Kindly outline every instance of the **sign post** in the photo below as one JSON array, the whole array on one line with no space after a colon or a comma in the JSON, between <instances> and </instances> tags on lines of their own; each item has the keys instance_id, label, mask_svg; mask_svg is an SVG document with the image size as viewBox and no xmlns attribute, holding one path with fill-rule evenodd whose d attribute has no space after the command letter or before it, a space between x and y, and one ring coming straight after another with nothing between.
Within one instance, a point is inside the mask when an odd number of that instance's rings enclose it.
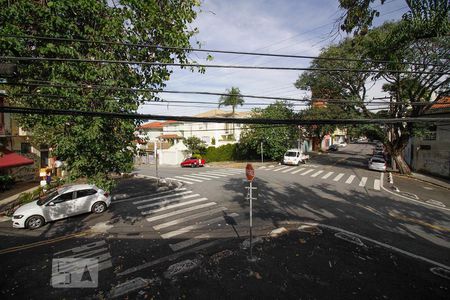
<instances>
[{"instance_id":1,"label":"sign post","mask_svg":"<svg viewBox=\"0 0 450 300\"><path fill-rule=\"evenodd\" d=\"M248 182L249 180L249 185L250 186L246 187L249 191L248 192L250 204L249 203L250 215L249 225L250 239L250 255L247 259L251 262L256 262L257 258L253 256L252 247L252 238L253 240L252 231L252 207L253 195L252 193L255 188L252 186L252 182L255 177L255 174L254 169L251 164L247 164L246 169L246 175Z\"/></svg>"}]
</instances>

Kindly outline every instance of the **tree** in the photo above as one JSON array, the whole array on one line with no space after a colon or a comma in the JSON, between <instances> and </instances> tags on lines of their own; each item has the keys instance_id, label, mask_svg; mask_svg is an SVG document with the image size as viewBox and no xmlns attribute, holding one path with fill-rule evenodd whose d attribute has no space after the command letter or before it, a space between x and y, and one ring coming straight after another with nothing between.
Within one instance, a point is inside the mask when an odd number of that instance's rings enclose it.
<instances>
[{"instance_id":1,"label":"tree","mask_svg":"<svg viewBox=\"0 0 450 300\"><path fill-rule=\"evenodd\" d=\"M321 107L312 107L308 109L304 110L299 113L299 117L303 120L331 119L338 119L342 118L342 110L338 106L332 105L328 105ZM322 125L316 124L318 125L313 125L303 126L306 132L306 135L310 137L317 137L321 142L326 135L331 134L337 129L337 125L329 124Z\"/></svg>"},{"instance_id":2,"label":"tree","mask_svg":"<svg viewBox=\"0 0 450 300\"><path fill-rule=\"evenodd\" d=\"M444 36L448 35L450 30L450 26L448 21L450 8L450 4L448 0L405 0L405 4L409 7L410 11L403 15L405 28L399 34L412 40ZM380 13L373 4L377 2L384 4L387 0L364 0L360 1L350 0L339 0L340 7L344 10L344 14L340 18L341 25L340 28L348 33L352 32L363 35L367 33L372 24L375 17L379 17Z\"/></svg>"},{"instance_id":3,"label":"tree","mask_svg":"<svg viewBox=\"0 0 450 300\"><path fill-rule=\"evenodd\" d=\"M182 47L190 47L189 39L197 29L189 30L188 25L196 16L195 7L197 0L148 1L120 0L120 6L116 6L114 1L96 0L29 1L14 1L0 0L0 35L25 35L59 37L72 39L88 39L91 43L52 40L11 38L1 37L0 56L44 57L167 62L190 62L184 50L125 46L97 42L103 40ZM75 62L52 62L44 61L17 62L20 77L8 81L11 85L7 87L11 105L36 108L69 109L131 113L135 113L143 101L153 100L157 97L151 92L140 93L90 88L94 85L108 85L126 88L163 88L173 71L163 66ZM134 130L140 124L131 120L75 116L43 116L29 115L17 117L19 124L32 134L36 143L49 145L54 149L52 154L65 160L72 178L85 177L109 189L111 182L106 175L110 172L125 172L132 169ZM51 86L39 86L43 83L72 85L71 90Z\"/></svg>"},{"instance_id":4,"label":"tree","mask_svg":"<svg viewBox=\"0 0 450 300\"><path fill-rule=\"evenodd\" d=\"M298 137L297 127L293 126L273 126L269 127L260 125L250 125L242 131L238 148L238 153L241 157L249 159L254 158L261 154L261 150L260 146L262 141L264 149L264 156L272 160L280 160L287 149L288 149L295 145ZM262 109L253 109L252 118L284 119L289 120L296 118L291 106L283 102L278 101Z\"/></svg>"},{"instance_id":5,"label":"tree","mask_svg":"<svg viewBox=\"0 0 450 300\"><path fill-rule=\"evenodd\" d=\"M239 88L235 87L230 88L232 89L227 89L226 92L228 95L220 97L218 107L225 106L231 106L232 108L232 115L234 116L235 112L235 108L239 105L241 106L244 104L244 100L240 92Z\"/></svg>"},{"instance_id":6,"label":"tree","mask_svg":"<svg viewBox=\"0 0 450 300\"><path fill-rule=\"evenodd\" d=\"M190 153L193 155L198 154L203 155L201 154L205 154L206 150L206 147L205 142L198 138L198 137L193 136L184 140L184 143L188 149L189 153Z\"/></svg>"}]
</instances>

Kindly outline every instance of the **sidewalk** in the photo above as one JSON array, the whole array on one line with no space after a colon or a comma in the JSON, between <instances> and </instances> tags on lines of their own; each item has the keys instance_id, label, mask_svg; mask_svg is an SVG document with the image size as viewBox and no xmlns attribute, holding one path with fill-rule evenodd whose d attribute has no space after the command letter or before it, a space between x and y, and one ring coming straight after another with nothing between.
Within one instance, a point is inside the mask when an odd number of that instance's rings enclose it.
<instances>
[{"instance_id":1,"label":"sidewalk","mask_svg":"<svg viewBox=\"0 0 450 300\"><path fill-rule=\"evenodd\" d=\"M0 200L0 209L5 205L15 200L19 197L20 194L34 191L36 189L40 186L38 185L40 184L32 182L34 183L25 184L15 187L12 189L1 194L0 195L1 199Z\"/></svg>"},{"instance_id":2,"label":"sidewalk","mask_svg":"<svg viewBox=\"0 0 450 300\"><path fill-rule=\"evenodd\" d=\"M435 185L449 189L450 189L450 180L442 179L443 178L438 178L431 176L413 172L411 177L416 179L421 180L426 182L431 183Z\"/></svg>"}]
</instances>

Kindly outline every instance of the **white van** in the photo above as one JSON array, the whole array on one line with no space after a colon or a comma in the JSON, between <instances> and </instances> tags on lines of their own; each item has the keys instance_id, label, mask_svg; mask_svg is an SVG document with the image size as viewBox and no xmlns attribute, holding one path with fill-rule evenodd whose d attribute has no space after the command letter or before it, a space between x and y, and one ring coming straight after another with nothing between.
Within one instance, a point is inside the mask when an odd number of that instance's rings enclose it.
<instances>
[{"instance_id":1,"label":"white van","mask_svg":"<svg viewBox=\"0 0 450 300\"><path fill-rule=\"evenodd\" d=\"M285 154L284 153L283 164L290 165L298 165L301 163L306 163L306 159L307 161L309 159L309 155L305 155L301 150L297 149L289 149Z\"/></svg>"}]
</instances>

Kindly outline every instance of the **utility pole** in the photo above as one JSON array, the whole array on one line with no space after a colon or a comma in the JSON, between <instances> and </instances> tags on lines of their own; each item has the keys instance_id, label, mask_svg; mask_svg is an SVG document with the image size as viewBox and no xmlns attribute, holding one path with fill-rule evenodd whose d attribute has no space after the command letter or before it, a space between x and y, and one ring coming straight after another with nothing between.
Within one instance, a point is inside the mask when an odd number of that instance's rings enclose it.
<instances>
[{"instance_id":1,"label":"utility pole","mask_svg":"<svg viewBox=\"0 0 450 300\"><path fill-rule=\"evenodd\" d=\"M154 144L154 151L155 161L156 173L156 177L159 178L158 167L159 159L158 159L159 157L158 152L157 141L155 141Z\"/></svg>"},{"instance_id":2,"label":"utility pole","mask_svg":"<svg viewBox=\"0 0 450 300\"><path fill-rule=\"evenodd\" d=\"M261 140L261 163L263 163L264 162L263 157L263 143Z\"/></svg>"},{"instance_id":3,"label":"utility pole","mask_svg":"<svg viewBox=\"0 0 450 300\"><path fill-rule=\"evenodd\" d=\"M390 125L388 125L389 130L388 132L388 136L389 142L392 146L392 140L394 128L393 127L394 125L392 124ZM390 116L391 118L395 118L394 113L393 101L393 97L391 94L390 99ZM391 155L391 166L393 171L395 171L397 170L395 161L392 154ZM399 99L396 99L396 101L399 101Z\"/></svg>"}]
</instances>

